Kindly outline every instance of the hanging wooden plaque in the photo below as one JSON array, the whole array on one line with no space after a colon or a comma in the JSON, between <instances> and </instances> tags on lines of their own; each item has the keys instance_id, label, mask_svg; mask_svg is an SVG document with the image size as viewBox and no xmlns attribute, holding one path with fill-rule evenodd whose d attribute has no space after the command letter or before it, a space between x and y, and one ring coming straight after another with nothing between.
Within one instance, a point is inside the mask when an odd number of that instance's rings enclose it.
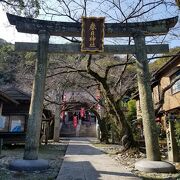
<instances>
[{"instance_id":1,"label":"hanging wooden plaque","mask_svg":"<svg viewBox=\"0 0 180 180\"><path fill-rule=\"evenodd\" d=\"M104 22L105 18L103 17L82 17L82 29L81 33L82 39L81 48L81 52L94 53L99 52L103 52L104 50Z\"/></svg>"}]
</instances>

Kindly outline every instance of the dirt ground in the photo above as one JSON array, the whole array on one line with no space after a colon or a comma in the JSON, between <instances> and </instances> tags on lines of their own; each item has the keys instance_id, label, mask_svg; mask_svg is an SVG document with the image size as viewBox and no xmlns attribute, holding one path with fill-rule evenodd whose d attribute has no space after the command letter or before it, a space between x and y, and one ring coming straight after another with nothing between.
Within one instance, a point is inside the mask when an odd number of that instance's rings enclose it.
<instances>
[{"instance_id":1,"label":"dirt ground","mask_svg":"<svg viewBox=\"0 0 180 180\"><path fill-rule=\"evenodd\" d=\"M15 159L23 159L24 147L23 145L18 145L4 147L0 156L0 180L48 180L52 180L56 179L57 176L61 165L63 160L64 155L66 151L68 143L67 141L62 141L59 143L55 143L51 142L47 145L41 145L39 149L39 157L40 159L44 159L49 161L50 168L48 170L42 171L31 172L27 172L9 171L8 166L9 162Z\"/></svg>"}]
</instances>

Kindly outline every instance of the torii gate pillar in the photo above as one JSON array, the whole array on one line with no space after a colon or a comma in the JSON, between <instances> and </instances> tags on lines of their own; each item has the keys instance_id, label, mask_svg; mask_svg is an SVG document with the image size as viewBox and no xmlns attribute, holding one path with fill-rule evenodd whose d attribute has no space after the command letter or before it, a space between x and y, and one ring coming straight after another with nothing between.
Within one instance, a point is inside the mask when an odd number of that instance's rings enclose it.
<instances>
[{"instance_id":1,"label":"torii gate pillar","mask_svg":"<svg viewBox=\"0 0 180 180\"><path fill-rule=\"evenodd\" d=\"M26 160L32 160L38 159L38 155L39 143L41 123L43 107L44 96L45 82L46 77L47 65L48 59L47 61L48 50L49 38L50 36L48 32L44 30L42 30L38 32L39 38L37 58L35 69L35 76L33 84L33 88L32 92L30 108L29 113L28 126L27 130L25 147L24 158ZM36 131L38 127L39 131ZM38 141L36 142L33 141Z\"/></svg>"},{"instance_id":2,"label":"torii gate pillar","mask_svg":"<svg viewBox=\"0 0 180 180\"><path fill-rule=\"evenodd\" d=\"M40 136L40 132L42 115L43 109L44 93L47 67L48 57L47 59L48 52L48 48L49 40L50 36L48 32L44 30L40 30L38 33L39 37L39 40L37 54L37 58L35 68L35 74L31 99L27 129L24 154L23 160L19 159L13 161L9 164L9 168L13 170L23 171L31 171L44 170L48 168L49 164L47 160L42 159L38 159L39 142Z\"/></svg>"},{"instance_id":3,"label":"torii gate pillar","mask_svg":"<svg viewBox=\"0 0 180 180\"><path fill-rule=\"evenodd\" d=\"M157 136L155 120L155 116L153 104L151 87L150 82L151 84L150 77L149 68L148 66L147 55L145 47L145 36L141 33L134 35L135 48L136 50L136 65L138 81L139 94L140 98L140 102L142 111L143 123L143 128L145 140L146 148L146 155L148 160L156 161L160 161L159 145Z\"/></svg>"}]
</instances>

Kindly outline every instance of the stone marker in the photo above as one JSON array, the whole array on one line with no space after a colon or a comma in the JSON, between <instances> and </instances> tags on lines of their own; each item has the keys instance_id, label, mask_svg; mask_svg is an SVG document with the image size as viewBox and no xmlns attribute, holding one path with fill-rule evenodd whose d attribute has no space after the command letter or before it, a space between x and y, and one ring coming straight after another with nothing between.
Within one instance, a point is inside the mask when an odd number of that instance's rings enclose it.
<instances>
[{"instance_id":1,"label":"stone marker","mask_svg":"<svg viewBox=\"0 0 180 180\"><path fill-rule=\"evenodd\" d=\"M166 119L166 134L167 140L168 154L168 158L170 162L179 162L179 152L178 147L175 136L175 119L174 117L170 115L169 118Z\"/></svg>"}]
</instances>

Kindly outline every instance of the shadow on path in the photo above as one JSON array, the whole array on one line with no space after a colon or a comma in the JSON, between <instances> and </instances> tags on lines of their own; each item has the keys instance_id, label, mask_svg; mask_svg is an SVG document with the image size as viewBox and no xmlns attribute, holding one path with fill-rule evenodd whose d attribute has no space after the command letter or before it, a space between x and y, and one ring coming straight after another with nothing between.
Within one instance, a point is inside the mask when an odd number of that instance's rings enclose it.
<instances>
[{"instance_id":1,"label":"shadow on path","mask_svg":"<svg viewBox=\"0 0 180 180\"><path fill-rule=\"evenodd\" d=\"M98 149L94 147L90 144L91 139L87 138L72 138L69 143L64 160L59 173L57 180L111 180L118 180L129 179L136 180L141 179L136 177L132 174L133 173L127 171L125 167L124 167L119 164L106 154L105 154Z\"/></svg>"},{"instance_id":2,"label":"shadow on path","mask_svg":"<svg viewBox=\"0 0 180 180\"><path fill-rule=\"evenodd\" d=\"M89 161L74 162L70 162L70 161L64 163L61 170L62 173L60 173L57 179L60 180L102 180L106 179L111 180L115 180L132 179L136 179L133 174L126 172L127 173L119 172L101 171L97 171L97 169L95 169ZM103 162L102 165L103 167Z\"/></svg>"}]
</instances>

